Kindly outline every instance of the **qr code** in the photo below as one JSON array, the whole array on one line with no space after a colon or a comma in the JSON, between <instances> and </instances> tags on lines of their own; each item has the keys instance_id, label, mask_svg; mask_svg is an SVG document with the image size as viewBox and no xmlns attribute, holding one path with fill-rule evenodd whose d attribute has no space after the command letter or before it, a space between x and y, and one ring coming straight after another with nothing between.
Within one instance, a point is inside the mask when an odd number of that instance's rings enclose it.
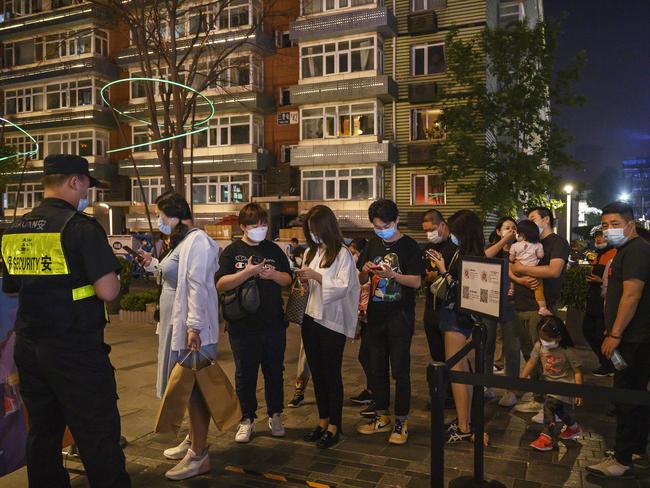
<instances>
[{"instance_id":1,"label":"qr code","mask_svg":"<svg viewBox=\"0 0 650 488\"><path fill-rule=\"evenodd\" d=\"M481 289L480 292L480 302L485 303L489 302L488 301L488 290L486 289Z\"/></svg>"},{"instance_id":2,"label":"qr code","mask_svg":"<svg viewBox=\"0 0 650 488\"><path fill-rule=\"evenodd\" d=\"M470 293L469 290L469 286L463 286L462 291L462 297L466 299L469 298Z\"/></svg>"}]
</instances>

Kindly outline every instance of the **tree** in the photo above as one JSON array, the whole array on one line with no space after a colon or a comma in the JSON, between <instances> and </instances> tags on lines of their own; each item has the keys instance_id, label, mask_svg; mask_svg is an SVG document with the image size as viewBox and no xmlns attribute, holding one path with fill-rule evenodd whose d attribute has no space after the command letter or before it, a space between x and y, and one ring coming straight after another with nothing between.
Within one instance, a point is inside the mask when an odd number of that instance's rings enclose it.
<instances>
[{"instance_id":1,"label":"tree","mask_svg":"<svg viewBox=\"0 0 650 488\"><path fill-rule=\"evenodd\" d=\"M553 121L561 107L582 104L584 99L571 93L572 83L577 80L584 62L582 53L575 57L568 66L553 73L557 43L558 25L540 22L533 27L521 22L509 28L485 28L481 34L469 40L461 39L457 30L451 29L446 41L447 68L454 88L442 94L443 110L440 121L447 135L435 148L436 165L448 178L461 180L460 189L472 193L476 204L484 214L496 212L501 215L513 215L523 206L549 203L548 195L556 189L558 182L555 171L561 168L579 164L564 151L569 138Z\"/></svg>"}]
</instances>

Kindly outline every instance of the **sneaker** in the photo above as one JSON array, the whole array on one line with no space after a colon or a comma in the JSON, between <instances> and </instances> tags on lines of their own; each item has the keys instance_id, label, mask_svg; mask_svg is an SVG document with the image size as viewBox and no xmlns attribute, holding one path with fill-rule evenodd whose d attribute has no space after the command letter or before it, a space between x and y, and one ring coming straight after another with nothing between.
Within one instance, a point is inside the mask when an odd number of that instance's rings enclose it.
<instances>
[{"instance_id":1,"label":"sneaker","mask_svg":"<svg viewBox=\"0 0 650 488\"><path fill-rule=\"evenodd\" d=\"M609 457L597 464L591 466L587 466L586 469L589 473L601 478L631 478L631 467L620 464L614 457Z\"/></svg>"},{"instance_id":2,"label":"sneaker","mask_svg":"<svg viewBox=\"0 0 650 488\"><path fill-rule=\"evenodd\" d=\"M554 448L554 444L550 436L546 434L542 433L536 440L530 443L530 448L531 447L539 451L549 451Z\"/></svg>"},{"instance_id":3,"label":"sneaker","mask_svg":"<svg viewBox=\"0 0 650 488\"><path fill-rule=\"evenodd\" d=\"M362 434L366 434L368 435L377 433L382 432L387 432L391 431L391 420L389 416L385 415L375 415L375 417L369 422L361 425L357 427L357 431Z\"/></svg>"},{"instance_id":4,"label":"sneaker","mask_svg":"<svg viewBox=\"0 0 650 488\"><path fill-rule=\"evenodd\" d=\"M531 422L538 424L544 424L544 415L543 410L540 410L536 415L531 418ZM559 423L563 421L556 415L555 416L555 423Z\"/></svg>"},{"instance_id":5,"label":"sneaker","mask_svg":"<svg viewBox=\"0 0 650 488\"><path fill-rule=\"evenodd\" d=\"M457 424L452 424L448 429L446 433L446 438L445 443L451 444L466 441L471 441L473 434L472 432L464 432L459 428Z\"/></svg>"},{"instance_id":6,"label":"sneaker","mask_svg":"<svg viewBox=\"0 0 650 488\"><path fill-rule=\"evenodd\" d=\"M529 402L534 400L534 394L531 392L525 392L521 397L521 402L524 403Z\"/></svg>"},{"instance_id":7,"label":"sneaker","mask_svg":"<svg viewBox=\"0 0 650 488\"><path fill-rule=\"evenodd\" d=\"M189 449L184 457L176 466L165 473L166 478L176 481L183 480L204 474L205 474L211 471L210 461L207 448L204 450L203 454L197 455L190 449Z\"/></svg>"},{"instance_id":8,"label":"sneaker","mask_svg":"<svg viewBox=\"0 0 650 488\"><path fill-rule=\"evenodd\" d=\"M389 438L389 443L398 445L402 445L406 443L408 438L408 420L402 420L396 419L393 431Z\"/></svg>"},{"instance_id":9,"label":"sneaker","mask_svg":"<svg viewBox=\"0 0 650 488\"><path fill-rule=\"evenodd\" d=\"M254 431L254 425L251 419L246 418L239 423L238 429L235 436L235 441L239 443L247 443L249 442Z\"/></svg>"},{"instance_id":10,"label":"sneaker","mask_svg":"<svg viewBox=\"0 0 650 488\"><path fill-rule=\"evenodd\" d=\"M191 446L191 440L188 434L183 441L178 445L174 447L166 449L163 453L164 457L171 460L180 460L184 458Z\"/></svg>"},{"instance_id":11,"label":"sneaker","mask_svg":"<svg viewBox=\"0 0 650 488\"><path fill-rule=\"evenodd\" d=\"M449 422L444 424L445 429L446 431L450 431L458 428L458 419L457 417L455 418Z\"/></svg>"},{"instance_id":12,"label":"sneaker","mask_svg":"<svg viewBox=\"0 0 650 488\"><path fill-rule=\"evenodd\" d=\"M498 375L504 375L505 373L504 368L501 366L495 364L493 367L493 374Z\"/></svg>"},{"instance_id":13,"label":"sneaker","mask_svg":"<svg viewBox=\"0 0 650 488\"><path fill-rule=\"evenodd\" d=\"M289 401L288 406L291 408L295 408L299 406L304 400L304 391L302 390L295 390L293 398Z\"/></svg>"},{"instance_id":14,"label":"sneaker","mask_svg":"<svg viewBox=\"0 0 650 488\"><path fill-rule=\"evenodd\" d=\"M576 423L574 427L570 427L565 425L561 432L560 431L559 437L564 440L574 440L578 438L582 433L580 426Z\"/></svg>"},{"instance_id":15,"label":"sneaker","mask_svg":"<svg viewBox=\"0 0 650 488\"><path fill-rule=\"evenodd\" d=\"M522 413L531 413L540 411L542 408L542 404L534 400L529 401L525 401L514 406L514 411Z\"/></svg>"},{"instance_id":16,"label":"sneaker","mask_svg":"<svg viewBox=\"0 0 650 488\"><path fill-rule=\"evenodd\" d=\"M360 412L360 415L363 417L370 418L374 418L376 415L376 405L374 401L371 401L365 409Z\"/></svg>"},{"instance_id":17,"label":"sneaker","mask_svg":"<svg viewBox=\"0 0 650 488\"><path fill-rule=\"evenodd\" d=\"M338 431L334 435L331 431L326 431L324 435L316 442L316 446L320 449L327 449L333 446L339 442L340 438L340 432Z\"/></svg>"},{"instance_id":18,"label":"sneaker","mask_svg":"<svg viewBox=\"0 0 650 488\"><path fill-rule=\"evenodd\" d=\"M371 403L372 401L372 396L371 392L367 389L364 389L359 395L350 398L351 402L358 405L367 405Z\"/></svg>"},{"instance_id":19,"label":"sneaker","mask_svg":"<svg viewBox=\"0 0 650 488\"><path fill-rule=\"evenodd\" d=\"M282 417L280 413L276 413L269 417L268 424L270 429L273 437L284 437L286 433L285 434L285 429L282 421Z\"/></svg>"},{"instance_id":20,"label":"sneaker","mask_svg":"<svg viewBox=\"0 0 650 488\"><path fill-rule=\"evenodd\" d=\"M511 407L517 404L517 399L516 395L512 392L510 391L506 391L500 399L498 403L499 406L506 407Z\"/></svg>"},{"instance_id":21,"label":"sneaker","mask_svg":"<svg viewBox=\"0 0 650 488\"><path fill-rule=\"evenodd\" d=\"M644 454L632 453L632 463L635 469L642 470L650 469L650 460L645 452ZM606 457L615 457L615 450L611 449L603 452Z\"/></svg>"},{"instance_id":22,"label":"sneaker","mask_svg":"<svg viewBox=\"0 0 650 488\"><path fill-rule=\"evenodd\" d=\"M609 367L601 365L596 369L592 371L592 375L598 377L604 377L613 376L614 372L611 367Z\"/></svg>"}]
</instances>

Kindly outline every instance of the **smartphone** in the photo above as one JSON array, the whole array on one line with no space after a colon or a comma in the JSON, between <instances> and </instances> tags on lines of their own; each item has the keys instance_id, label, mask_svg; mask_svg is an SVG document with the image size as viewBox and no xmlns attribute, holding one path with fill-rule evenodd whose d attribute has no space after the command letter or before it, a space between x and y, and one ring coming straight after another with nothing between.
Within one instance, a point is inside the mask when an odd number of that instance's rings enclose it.
<instances>
[{"instance_id":1,"label":"smartphone","mask_svg":"<svg viewBox=\"0 0 650 488\"><path fill-rule=\"evenodd\" d=\"M140 254L133 250L131 247L125 245L121 247L126 251L126 252L132 256L137 259L142 260L143 258Z\"/></svg>"},{"instance_id":2,"label":"smartphone","mask_svg":"<svg viewBox=\"0 0 650 488\"><path fill-rule=\"evenodd\" d=\"M265 259L258 256L253 255L252 258L252 263L253 265L257 265L261 264L264 260Z\"/></svg>"}]
</instances>

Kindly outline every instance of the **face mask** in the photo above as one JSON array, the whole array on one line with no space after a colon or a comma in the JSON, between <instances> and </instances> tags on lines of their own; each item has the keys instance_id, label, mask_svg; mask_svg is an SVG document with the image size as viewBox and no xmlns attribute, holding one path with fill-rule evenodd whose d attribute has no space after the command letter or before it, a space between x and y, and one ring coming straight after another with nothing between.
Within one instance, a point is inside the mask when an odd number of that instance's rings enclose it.
<instances>
[{"instance_id":1,"label":"face mask","mask_svg":"<svg viewBox=\"0 0 650 488\"><path fill-rule=\"evenodd\" d=\"M595 244L595 248L599 250L602 250L607 248L608 247L608 243L606 241L605 243L597 244Z\"/></svg>"},{"instance_id":2,"label":"face mask","mask_svg":"<svg viewBox=\"0 0 650 488\"><path fill-rule=\"evenodd\" d=\"M310 232L310 236L313 242L318 245L322 244L322 240L312 232Z\"/></svg>"},{"instance_id":3,"label":"face mask","mask_svg":"<svg viewBox=\"0 0 650 488\"><path fill-rule=\"evenodd\" d=\"M558 347L559 345L560 344L556 341L553 341L549 342L542 339L540 339L540 341L541 345L547 349L553 349Z\"/></svg>"},{"instance_id":4,"label":"face mask","mask_svg":"<svg viewBox=\"0 0 650 488\"><path fill-rule=\"evenodd\" d=\"M388 240L392 238L395 234L397 230L395 224L392 224L389 228L383 229L377 230L379 229L374 229L375 234L379 237L384 240Z\"/></svg>"},{"instance_id":5,"label":"face mask","mask_svg":"<svg viewBox=\"0 0 650 488\"><path fill-rule=\"evenodd\" d=\"M359 255L357 254L353 254L353 258L355 263L357 263L359 258Z\"/></svg>"},{"instance_id":6,"label":"face mask","mask_svg":"<svg viewBox=\"0 0 650 488\"><path fill-rule=\"evenodd\" d=\"M442 242L442 238L437 230L434 231L431 231L427 232L427 239L431 242L435 244L441 243Z\"/></svg>"},{"instance_id":7,"label":"face mask","mask_svg":"<svg viewBox=\"0 0 650 488\"><path fill-rule=\"evenodd\" d=\"M89 199L87 198L83 198L79 200L79 201L77 209L78 212L83 212L89 205Z\"/></svg>"},{"instance_id":8,"label":"face mask","mask_svg":"<svg viewBox=\"0 0 650 488\"><path fill-rule=\"evenodd\" d=\"M170 235L172 233L172 229L170 224L165 224L162 218L159 215L157 224L158 228L162 234L166 235Z\"/></svg>"},{"instance_id":9,"label":"face mask","mask_svg":"<svg viewBox=\"0 0 650 488\"><path fill-rule=\"evenodd\" d=\"M460 246L460 242L458 238L453 234L451 234L450 237L451 241L454 245L458 247Z\"/></svg>"},{"instance_id":10,"label":"face mask","mask_svg":"<svg viewBox=\"0 0 650 488\"><path fill-rule=\"evenodd\" d=\"M247 236L251 241L255 242L259 242L263 241L266 237L268 229L268 226L262 226L251 229L247 230Z\"/></svg>"},{"instance_id":11,"label":"face mask","mask_svg":"<svg viewBox=\"0 0 650 488\"><path fill-rule=\"evenodd\" d=\"M615 247L619 247L626 243L628 239L624 234L624 228L615 228L613 229L608 229L603 232L603 234L608 243Z\"/></svg>"},{"instance_id":12,"label":"face mask","mask_svg":"<svg viewBox=\"0 0 650 488\"><path fill-rule=\"evenodd\" d=\"M543 233L545 229L543 228L545 227L543 227L538 224L536 224L539 230L540 238Z\"/></svg>"}]
</instances>

